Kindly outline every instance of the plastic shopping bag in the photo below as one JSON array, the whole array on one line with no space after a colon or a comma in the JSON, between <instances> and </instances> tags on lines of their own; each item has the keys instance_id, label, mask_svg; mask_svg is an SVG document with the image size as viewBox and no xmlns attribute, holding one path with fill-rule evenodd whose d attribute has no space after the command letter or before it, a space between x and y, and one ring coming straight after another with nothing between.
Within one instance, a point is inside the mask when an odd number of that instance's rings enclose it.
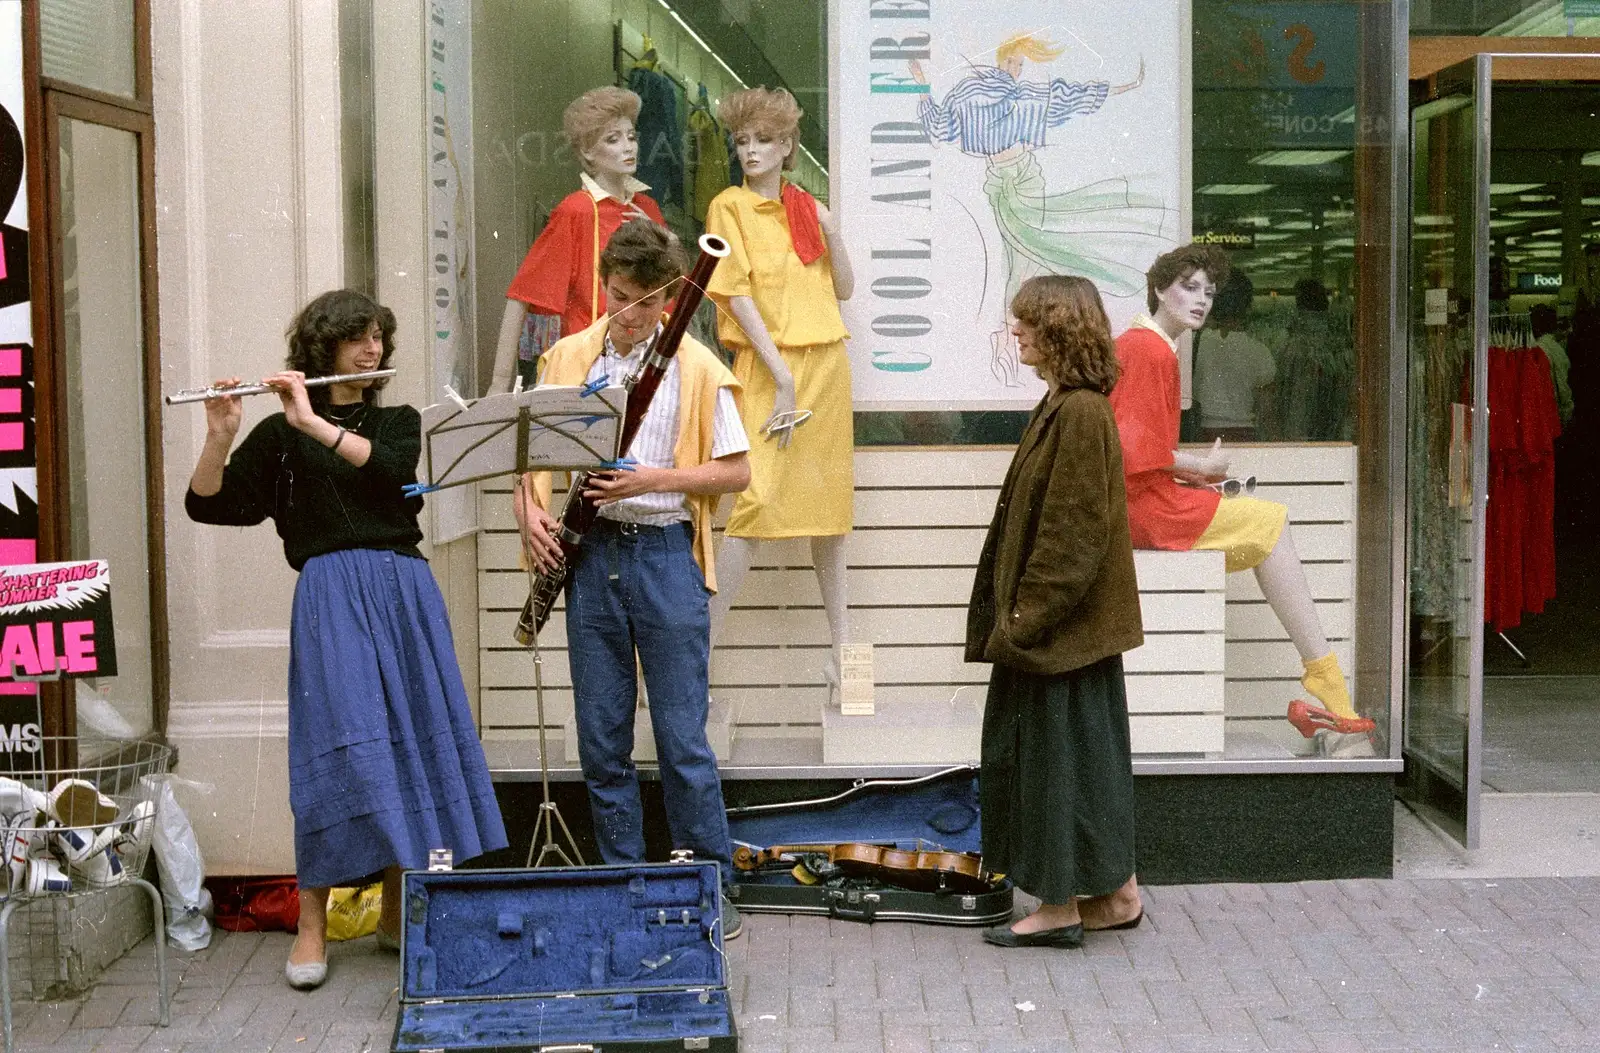
<instances>
[{"instance_id":1,"label":"plastic shopping bag","mask_svg":"<svg viewBox=\"0 0 1600 1053\"><path fill-rule=\"evenodd\" d=\"M381 909L382 883L374 883L361 888L334 888L330 891L327 909L327 939L332 941L349 940L374 934L378 926Z\"/></svg>"},{"instance_id":2,"label":"plastic shopping bag","mask_svg":"<svg viewBox=\"0 0 1600 1053\"><path fill-rule=\"evenodd\" d=\"M210 938L211 895L203 886L204 865L192 826L186 814L176 801L170 779L163 777L155 780L152 796L156 803L156 820L152 843L166 912L166 931L169 943L184 951L196 951L208 946Z\"/></svg>"}]
</instances>

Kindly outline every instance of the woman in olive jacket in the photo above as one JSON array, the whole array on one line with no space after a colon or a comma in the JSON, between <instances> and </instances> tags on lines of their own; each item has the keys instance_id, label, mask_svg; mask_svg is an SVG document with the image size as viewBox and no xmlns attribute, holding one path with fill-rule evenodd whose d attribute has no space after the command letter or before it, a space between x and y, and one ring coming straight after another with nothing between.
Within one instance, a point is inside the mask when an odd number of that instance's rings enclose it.
<instances>
[{"instance_id":1,"label":"woman in olive jacket","mask_svg":"<svg viewBox=\"0 0 1600 1053\"><path fill-rule=\"evenodd\" d=\"M985 941L1002 946L1079 946L1086 929L1133 928L1143 916L1134 871L1133 782L1121 654L1143 643L1118 433L1107 396L1117 378L1117 361L1108 321L1095 285L1081 277L1045 276L1027 280L1011 305L1022 363L1033 366L1050 387L1031 416L1005 480L979 563L968 615L966 659L994 663L983 724L980 787L984 863L1043 901L1039 910L1015 923L984 930Z\"/></svg>"}]
</instances>

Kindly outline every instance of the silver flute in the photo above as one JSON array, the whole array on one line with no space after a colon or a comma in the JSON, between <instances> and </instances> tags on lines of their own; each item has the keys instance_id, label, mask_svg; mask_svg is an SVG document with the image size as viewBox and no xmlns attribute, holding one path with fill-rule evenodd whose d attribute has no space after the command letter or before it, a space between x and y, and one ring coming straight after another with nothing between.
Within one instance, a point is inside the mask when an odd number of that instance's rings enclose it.
<instances>
[{"instance_id":1,"label":"silver flute","mask_svg":"<svg viewBox=\"0 0 1600 1053\"><path fill-rule=\"evenodd\" d=\"M239 396L263 394L277 390L265 384L256 383L227 387L210 386L203 388L185 389L163 397L166 405L188 404L226 396ZM391 378L398 372L391 368L350 374L327 375L305 379L305 386L309 388L330 385Z\"/></svg>"}]
</instances>

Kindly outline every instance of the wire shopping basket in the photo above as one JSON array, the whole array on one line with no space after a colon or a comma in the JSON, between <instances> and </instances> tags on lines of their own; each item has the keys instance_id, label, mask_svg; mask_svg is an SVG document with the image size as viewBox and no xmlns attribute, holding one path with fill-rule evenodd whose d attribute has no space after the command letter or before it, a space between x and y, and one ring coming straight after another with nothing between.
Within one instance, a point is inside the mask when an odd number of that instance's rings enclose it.
<instances>
[{"instance_id":1,"label":"wire shopping basket","mask_svg":"<svg viewBox=\"0 0 1600 1053\"><path fill-rule=\"evenodd\" d=\"M139 741L88 741L60 735L13 741L10 751L0 755L0 888L5 894L0 909L0 1011L5 1053L14 1053L8 924L18 906L49 897L87 896L127 885L139 887L152 903L161 1026L170 1020L162 901L157 889L141 877L155 832L157 792L172 762L172 749L162 744Z\"/></svg>"},{"instance_id":2,"label":"wire shopping basket","mask_svg":"<svg viewBox=\"0 0 1600 1053\"><path fill-rule=\"evenodd\" d=\"M94 892L120 885L142 874L152 840L159 779L168 772L173 752L163 744L140 741L116 742L90 741L60 736L47 736L26 742L21 750L0 756L0 891L13 899Z\"/></svg>"}]
</instances>

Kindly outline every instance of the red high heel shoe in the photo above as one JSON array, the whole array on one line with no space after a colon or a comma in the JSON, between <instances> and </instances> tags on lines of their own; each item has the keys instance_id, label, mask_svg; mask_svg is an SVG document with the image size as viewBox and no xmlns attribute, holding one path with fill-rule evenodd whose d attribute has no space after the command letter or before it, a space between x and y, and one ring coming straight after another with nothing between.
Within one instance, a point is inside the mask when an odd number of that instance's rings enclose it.
<instances>
[{"instance_id":1,"label":"red high heel shoe","mask_svg":"<svg viewBox=\"0 0 1600 1053\"><path fill-rule=\"evenodd\" d=\"M1362 734L1375 730L1376 724L1370 717L1341 717L1322 707L1313 705L1303 700L1294 700L1288 705L1287 720L1306 738L1312 738L1320 730L1327 730L1342 734Z\"/></svg>"}]
</instances>

